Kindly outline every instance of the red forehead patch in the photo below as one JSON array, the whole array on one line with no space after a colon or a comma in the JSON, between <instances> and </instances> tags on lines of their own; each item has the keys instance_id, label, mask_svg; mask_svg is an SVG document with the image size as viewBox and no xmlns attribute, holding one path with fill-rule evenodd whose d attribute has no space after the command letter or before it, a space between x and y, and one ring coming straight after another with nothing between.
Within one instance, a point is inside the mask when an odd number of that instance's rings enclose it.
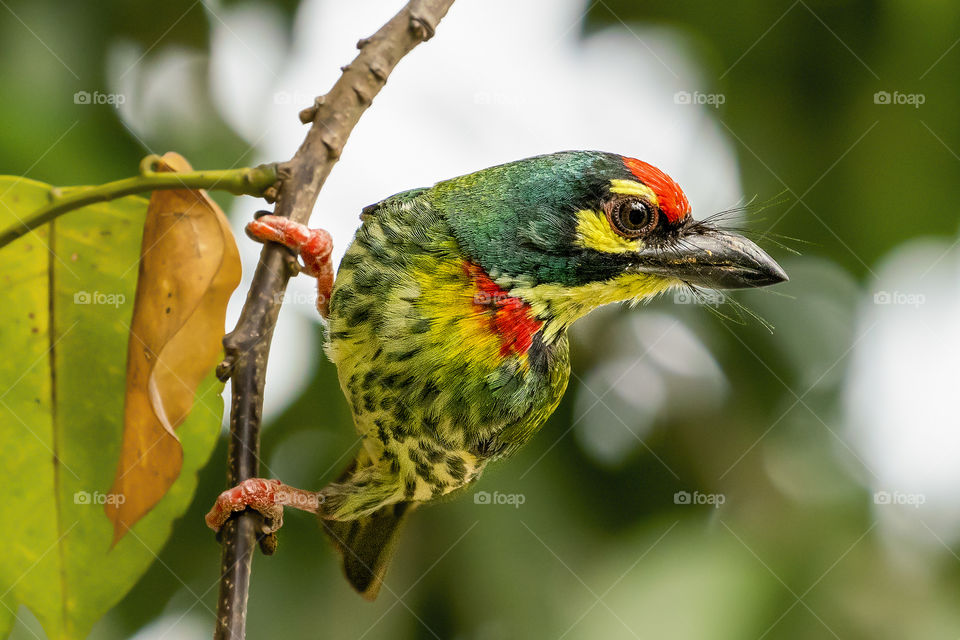
<instances>
[{"instance_id":1,"label":"red forehead patch","mask_svg":"<svg viewBox=\"0 0 960 640\"><path fill-rule=\"evenodd\" d=\"M670 222L675 223L681 221L690 214L690 205L685 195L679 186L674 180L657 168L650 164L633 158L623 157L624 164L637 179L654 191L657 196L659 206Z\"/></svg>"}]
</instances>

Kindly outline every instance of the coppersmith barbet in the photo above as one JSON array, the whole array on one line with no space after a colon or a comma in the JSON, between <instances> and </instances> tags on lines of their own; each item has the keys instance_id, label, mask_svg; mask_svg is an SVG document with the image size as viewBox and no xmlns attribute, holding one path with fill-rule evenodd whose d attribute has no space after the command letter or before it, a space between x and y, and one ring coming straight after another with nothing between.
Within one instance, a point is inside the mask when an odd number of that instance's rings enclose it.
<instances>
[{"instance_id":1,"label":"coppersmith barbet","mask_svg":"<svg viewBox=\"0 0 960 640\"><path fill-rule=\"evenodd\" d=\"M301 255L306 273L318 277L320 312L327 317L327 354L335 364L362 443L354 462L339 480L317 491L296 490L275 480L251 479L221 495L206 521L217 530L231 513L249 506L265 513L273 528L281 524L283 505L316 512L339 548L350 583L369 599L377 596L401 520L413 507L471 484L491 461L510 456L539 430L561 400L570 374L567 330L573 322L603 304L648 299L673 287L694 286L717 289L767 286L787 280L785 273L768 255L746 238L693 220L686 195L668 175L644 161L604 152L568 151L520 160L389 197L363 210L362 224L340 264L335 283L329 257L332 245L329 235L272 215L250 222L247 233L258 240L281 242Z\"/></svg>"}]
</instances>

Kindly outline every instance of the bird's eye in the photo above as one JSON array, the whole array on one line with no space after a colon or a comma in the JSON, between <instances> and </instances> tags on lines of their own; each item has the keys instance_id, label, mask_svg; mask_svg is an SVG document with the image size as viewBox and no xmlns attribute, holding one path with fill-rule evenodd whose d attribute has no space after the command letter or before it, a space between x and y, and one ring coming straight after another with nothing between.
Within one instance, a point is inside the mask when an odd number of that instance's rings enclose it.
<instances>
[{"instance_id":1,"label":"bird's eye","mask_svg":"<svg viewBox=\"0 0 960 640\"><path fill-rule=\"evenodd\" d=\"M608 209L608 217L612 227L621 236L632 239L641 237L647 234L656 227L658 220L658 210L643 200L637 199L630 199L613 203Z\"/></svg>"}]
</instances>

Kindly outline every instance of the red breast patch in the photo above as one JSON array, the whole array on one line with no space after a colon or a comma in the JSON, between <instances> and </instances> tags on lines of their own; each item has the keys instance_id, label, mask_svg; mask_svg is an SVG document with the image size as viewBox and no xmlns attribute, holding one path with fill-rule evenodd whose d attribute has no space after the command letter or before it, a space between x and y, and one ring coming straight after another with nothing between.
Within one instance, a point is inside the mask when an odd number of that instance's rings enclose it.
<instances>
[{"instance_id":1,"label":"red breast patch","mask_svg":"<svg viewBox=\"0 0 960 640\"><path fill-rule=\"evenodd\" d=\"M476 308L489 316L490 329L500 338L500 355L504 357L512 355L523 355L530 349L533 337L542 326L542 321L536 319L529 304L519 298L511 296L494 282L480 266L464 261L463 266L465 274L472 280L476 287L473 303Z\"/></svg>"}]
</instances>

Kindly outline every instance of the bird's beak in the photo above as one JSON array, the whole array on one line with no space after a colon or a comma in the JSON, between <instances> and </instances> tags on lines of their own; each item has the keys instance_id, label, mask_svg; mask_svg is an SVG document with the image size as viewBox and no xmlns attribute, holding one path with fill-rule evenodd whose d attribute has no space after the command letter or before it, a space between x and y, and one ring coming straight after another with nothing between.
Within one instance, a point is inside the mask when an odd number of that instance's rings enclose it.
<instances>
[{"instance_id":1,"label":"bird's beak","mask_svg":"<svg viewBox=\"0 0 960 640\"><path fill-rule=\"evenodd\" d=\"M634 269L639 272L655 274L675 278L688 284L715 289L755 288L780 283L788 280L787 275L779 265L753 242L737 234L709 227L700 226L682 236L671 247L649 247L640 251Z\"/></svg>"}]
</instances>

